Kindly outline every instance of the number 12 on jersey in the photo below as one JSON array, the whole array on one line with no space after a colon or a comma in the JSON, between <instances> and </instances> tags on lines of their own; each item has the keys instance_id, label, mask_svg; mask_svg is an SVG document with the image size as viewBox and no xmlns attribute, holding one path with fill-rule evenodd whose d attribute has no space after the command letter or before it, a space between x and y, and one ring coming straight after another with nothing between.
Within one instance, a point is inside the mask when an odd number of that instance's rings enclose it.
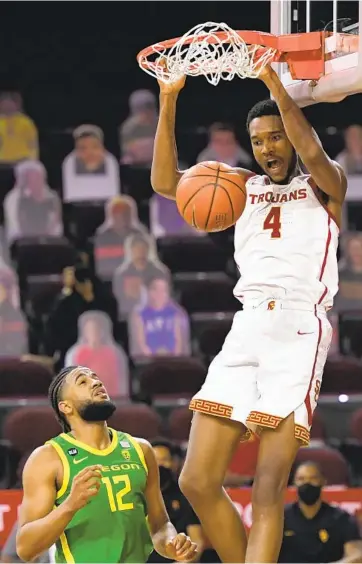
<instances>
[{"instance_id":1,"label":"number 12 on jersey","mask_svg":"<svg viewBox=\"0 0 362 564\"><path fill-rule=\"evenodd\" d=\"M134 509L134 504L131 502L126 504L123 499L125 495L131 492L131 484L130 479L128 475L118 475L112 477L112 480L108 477L102 478L102 482L105 484L111 511L113 512L117 511L121 511ZM124 483L124 487L122 488L114 494L113 489L112 482L115 485Z\"/></svg>"},{"instance_id":2,"label":"number 12 on jersey","mask_svg":"<svg viewBox=\"0 0 362 564\"><path fill-rule=\"evenodd\" d=\"M281 238L281 206L272 206L264 221L263 228L265 230L271 230L271 238Z\"/></svg>"}]
</instances>

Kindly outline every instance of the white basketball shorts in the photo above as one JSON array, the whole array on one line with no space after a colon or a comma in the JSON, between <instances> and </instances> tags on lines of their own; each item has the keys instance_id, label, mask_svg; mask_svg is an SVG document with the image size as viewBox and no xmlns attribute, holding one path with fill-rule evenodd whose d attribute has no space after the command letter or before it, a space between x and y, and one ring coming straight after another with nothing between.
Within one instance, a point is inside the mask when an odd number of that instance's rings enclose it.
<instances>
[{"instance_id":1,"label":"white basketball shorts","mask_svg":"<svg viewBox=\"0 0 362 564\"><path fill-rule=\"evenodd\" d=\"M280 422L294 412L295 436L305 445L309 443L313 412L316 406L321 384L324 367L332 337L332 329L323 308L301 304L271 300L267 300L258 305L244 305L244 310L236 313L231 330L227 336L221 351L211 363L206 380L200 391L194 396L189 409L242 422L248 430L244 439L249 437L251 431L259 433L263 427L276 428Z\"/></svg>"}]
</instances>

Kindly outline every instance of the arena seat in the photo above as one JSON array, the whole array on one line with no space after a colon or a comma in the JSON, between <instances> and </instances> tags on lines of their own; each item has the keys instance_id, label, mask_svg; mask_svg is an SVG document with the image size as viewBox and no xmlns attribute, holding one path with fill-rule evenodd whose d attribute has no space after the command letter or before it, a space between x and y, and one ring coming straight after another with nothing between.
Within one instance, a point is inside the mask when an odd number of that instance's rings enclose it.
<instances>
[{"instance_id":1,"label":"arena seat","mask_svg":"<svg viewBox=\"0 0 362 564\"><path fill-rule=\"evenodd\" d=\"M51 407L21 407L10 412L5 418L3 426L3 435L4 439L9 441L19 454L23 455L29 451L31 451L57 435L62 431L60 426Z\"/></svg>"},{"instance_id":2,"label":"arena seat","mask_svg":"<svg viewBox=\"0 0 362 564\"><path fill-rule=\"evenodd\" d=\"M151 440L161 434L161 427L162 423L161 418L157 412L151 407L143 403L123 405L118 408L111 417L108 422L109 426L121 431L126 432L136 437L140 437Z\"/></svg>"},{"instance_id":3,"label":"arena seat","mask_svg":"<svg viewBox=\"0 0 362 564\"><path fill-rule=\"evenodd\" d=\"M198 238L187 236L183 237L179 236L167 236L157 239L157 246L159 258L170 270L172 273L185 272L225 272L227 267L228 257L224 251L215 245L210 237L202 237Z\"/></svg>"},{"instance_id":4,"label":"arena seat","mask_svg":"<svg viewBox=\"0 0 362 564\"><path fill-rule=\"evenodd\" d=\"M324 442L326 438L326 432L322 416L320 411L317 407L313 415L313 421L310 435L311 441L319 441Z\"/></svg>"},{"instance_id":5,"label":"arena seat","mask_svg":"<svg viewBox=\"0 0 362 564\"><path fill-rule=\"evenodd\" d=\"M212 281L216 283L226 283L230 282L230 277L224 272L181 272L175 273L172 277L173 287L176 298L191 286L189 285L195 285L193 286L202 285L207 281Z\"/></svg>"},{"instance_id":6,"label":"arena seat","mask_svg":"<svg viewBox=\"0 0 362 564\"><path fill-rule=\"evenodd\" d=\"M82 241L86 240L94 235L96 230L104 221L105 216L104 201L89 201L87 202L71 203L64 204L64 222L67 226L67 231L78 240Z\"/></svg>"},{"instance_id":7,"label":"arena seat","mask_svg":"<svg viewBox=\"0 0 362 564\"><path fill-rule=\"evenodd\" d=\"M184 406L173 409L169 416L168 421L168 435L173 441L178 442L183 442L188 440L190 431L193 413L187 406Z\"/></svg>"},{"instance_id":8,"label":"arena seat","mask_svg":"<svg viewBox=\"0 0 362 564\"><path fill-rule=\"evenodd\" d=\"M351 437L358 441L362 444L362 408L360 408L353 412L353 413L350 419L349 424L349 432Z\"/></svg>"},{"instance_id":9,"label":"arena seat","mask_svg":"<svg viewBox=\"0 0 362 564\"><path fill-rule=\"evenodd\" d=\"M322 384L321 391L322 394L331 393L337 394L348 393L360 393L362 388L362 363L358 360L354 358L340 356L342 357L333 358L333 360L327 360L325 367Z\"/></svg>"},{"instance_id":10,"label":"arena seat","mask_svg":"<svg viewBox=\"0 0 362 564\"><path fill-rule=\"evenodd\" d=\"M22 361L18 359L0 359L0 394L2 398L7 397L22 397L26 398L31 397L47 396L48 388L52 378L52 372L42 364L31 361Z\"/></svg>"},{"instance_id":11,"label":"arena seat","mask_svg":"<svg viewBox=\"0 0 362 564\"><path fill-rule=\"evenodd\" d=\"M130 165L120 164L120 172L122 187L122 193L129 195L133 198L141 209L139 210L142 217L141 221L148 225L148 223L143 216L142 209L144 202L148 200L154 193L151 186L150 177L150 172L148 168L140 167Z\"/></svg>"},{"instance_id":12,"label":"arena seat","mask_svg":"<svg viewBox=\"0 0 362 564\"><path fill-rule=\"evenodd\" d=\"M140 393L145 397L155 399L172 399L189 398L199 390L205 379L206 373L206 369L199 359L184 357L177 357L175 358L162 358L154 359L140 369L139 375L140 385Z\"/></svg>"},{"instance_id":13,"label":"arena seat","mask_svg":"<svg viewBox=\"0 0 362 564\"><path fill-rule=\"evenodd\" d=\"M51 309L56 297L60 292L63 286L63 280L61 275L57 274L51 275L42 275L30 277L27 281L25 295L25 301L30 303L32 312L37 318L41 318L43 315L47 315Z\"/></svg>"},{"instance_id":14,"label":"arena seat","mask_svg":"<svg viewBox=\"0 0 362 564\"><path fill-rule=\"evenodd\" d=\"M303 462L311 461L317 463L320 467L324 476L325 476L327 485L349 485L350 481L350 477L348 465L343 455L337 450L329 447L319 448L309 447L311 448L301 448L298 453L295 460L295 466Z\"/></svg>"},{"instance_id":15,"label":"arena seat","mask_svg":"<svg viewBox=\"0 0 362 564\"><path fill-rule=\"evenodd\" d=\"M240 302L233 296L233 290L235 283L231 278L226 279L207 278L199 281L190 281L189 284L184 284L181 293L179 303L190 314L202 312L235 312L241 308Z\"/></svg>"},{"instance_id":16,"label":"arena seat","mask_svg":"<svg viewBox=\"0 0 362 564\"><path fill-rule=\"evenodd\" d=\"M360 358L362 355L362 341L361 337L362 331L362 311L358 311L357 308L361 306L356 304L356 309L352 312L339 312L339 326L340 340L342 344L344 354L348 354Z\"/></svg>"},{"instance_id":17,"label":"arena seat","mask_svg":"<svg viewBox=\"0 0 362 564\"><path fill-rule=\"evenodd\" d=\"M340 451L348 461L351 467L354 482L361 487L362 481L362 408L360 408L354 411L349 420L348 425L348 434L349 438L343 441L339 448Z\"/></svg>"},{"instance_id":18,"label":"arena seat","mask_svg":"<svg viewBox=\"0 0 362 564\"><path fill-rule=\"evenodd\" d=\"M198 338L199 351L210 362L220 351L227 335L231 328L233 316L226 315L222 317L218 316L209 319L207 324L203 324L203 326L200 330ZM194 320L194 325L197 323Z\"/></svg>"},{"instance_id":19,"label":"arena seat","mask_svg":"<svg viewBox=\"0 0 362 564\"><path fill-rule=\"evenodd\" d=\"M60 274L65 267L74 265L76 257L76 252L74 248L66 238L37 237L38 238L22 238L17 240L12 247L12 255L17 267L18 274L21 279L25 279L30 275Z\"/></svg>"},{"instance_id":20,"label":"arena seat","mask_svg":"<svg viewBox=\"0 0 362 564\"><path fill-rule=\"evenodd\" d=\"M0 489L8 489L14 487L17 480L17 469L19 464L20 456L18 452L10 445L8 441L0 440Z\"/></svg>"}]
</instances>

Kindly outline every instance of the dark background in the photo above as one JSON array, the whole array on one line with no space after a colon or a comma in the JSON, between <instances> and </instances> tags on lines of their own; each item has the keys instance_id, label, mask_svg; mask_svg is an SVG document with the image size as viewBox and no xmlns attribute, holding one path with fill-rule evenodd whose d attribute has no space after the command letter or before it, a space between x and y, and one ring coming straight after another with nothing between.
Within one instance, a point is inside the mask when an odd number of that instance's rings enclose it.
<instances>
[{"instance_id":1,"label":"dark background","mask_svg":"<svg viewBox=\"0 0 362 564\"><path fill-rule=\"evenodd\" d=\"M256 29L270 31L270 3L265 1L239 1L232 2L176 2L2 2L0 22L0 89L18 88L23 95L26 112L33 118L40 131L42 158L58 143L66 128L72 128L82 123L92 123L102 126L106 135L106 144L116 154L118 149L116 128L128 114L128 95L137 88L148 88L157 93L158 88L155 80L140 70L136 61L137 51L156 41L181 35L196 24L209 20L224 21L236 29ZM258 100L269 95L259 80L236 80L213 87L203 78L191 78L180 98L178 106L178 130L185 144L195 125L204 126L216 120L226 120L235 123L242 141L245 134L244 123L248 109ZM357 95L337 104L320 104L305 111L317 130L324 130L329 126L343 128L352 123L362 123L362 97ZM313 28L322 28L330 21L332 1L312 1ZM357 13L358 2L339 2L339 17L354 17ZM292 2L301 12L300 22L295 25L293 31L303 31L303 18L304 2Z\"/></svg>"}]
</instances>

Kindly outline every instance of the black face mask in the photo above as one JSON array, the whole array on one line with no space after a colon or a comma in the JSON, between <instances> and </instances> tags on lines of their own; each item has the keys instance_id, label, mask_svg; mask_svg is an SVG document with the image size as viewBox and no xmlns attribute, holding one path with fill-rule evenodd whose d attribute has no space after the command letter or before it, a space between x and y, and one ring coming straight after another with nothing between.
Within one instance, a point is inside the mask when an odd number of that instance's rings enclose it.
<instances>
[{"instance_id":1,"label":"black face mask","mask_svg":"<svg viewBox=\"0 0 362 564\"><path fill-rule=\"evenodd\" d=\"M171 469L161 465L159 467L160 483L161 489L165 489L167 487L172 483L173 479L173 474Z\"/></svg>"},{"instance_id":2,"label":"black face mask","mask_svg":"<svg viewBox=\"0 0 362 564\"><path fill-rule=\"evenodd\" d=\"M79 409L79 414L84 421L91 422L95 422L104 421L108 420L110 416L115 412L116 406L109 400L102 402L92 402L90 401L83 404Z\"/></svg>"},{"instance_id":3,"label":"black face mask","mask_svg":"<svg viewBox=\"0 0 362 564\"><path fill-rule=\"evenodd\" d=\"M305 483L297 488L298 494L300 501L310 506L314 505L319 499L321 495L321 491L322 487L313 485L309 483Z\"/></svg>"}]
</instances>

